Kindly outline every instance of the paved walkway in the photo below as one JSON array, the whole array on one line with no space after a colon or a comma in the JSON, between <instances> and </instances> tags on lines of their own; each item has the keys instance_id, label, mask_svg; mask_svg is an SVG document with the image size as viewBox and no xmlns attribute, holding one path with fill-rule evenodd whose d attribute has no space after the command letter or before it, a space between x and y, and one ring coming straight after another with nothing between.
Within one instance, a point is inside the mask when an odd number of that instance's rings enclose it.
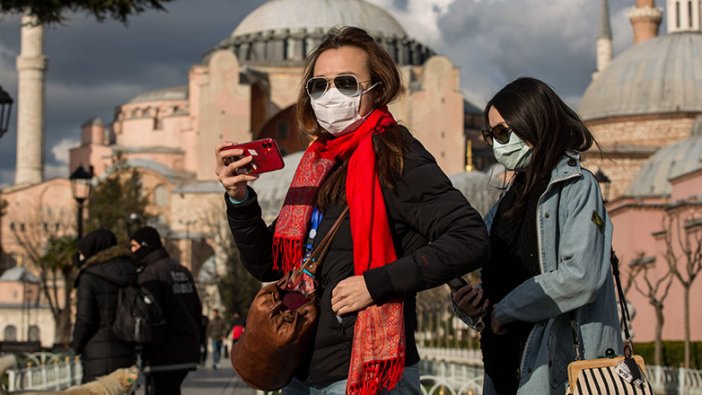
<instances>
[{"instance_id":1,"label":"paved walkway","mask_svg":"<svg viewBox=\"0 0 702 395\"><path fill-rule=\"evenodd\" d=\"M211 354L210 352L206 366L200 366L198 370L190 372L186 378L181 388L183 395L254 395L255 391L242 382L232 367L228 358L222 358L219 369L216 370L212 369ZM137 391L136 395L144 395L143 387Z\"/></svg>"}]
</instances>

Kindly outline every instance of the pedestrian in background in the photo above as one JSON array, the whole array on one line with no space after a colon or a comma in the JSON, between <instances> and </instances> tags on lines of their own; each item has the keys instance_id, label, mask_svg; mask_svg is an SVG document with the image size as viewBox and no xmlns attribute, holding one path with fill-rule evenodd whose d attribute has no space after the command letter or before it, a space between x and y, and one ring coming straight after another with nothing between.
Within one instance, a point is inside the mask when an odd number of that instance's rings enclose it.
<instances>
[{"instance_id":1,"label":"pedestrian in background","mask_svg":"<svg viewBox=\"0 0 702 395\"><path fill-rule=\"evenodd\" d=\"M213 369L218 369L222 351L223 342L228 330L228 326L226 322L219 314L219 311L216 307L213 311L213 317L209 322L207 334L211 341L212 347Z\"/></svg>"},{"instance_id":2,"label":"pedestrian in background","mask_svg":"<svg viewBox=\"0 0 702 395\"><path fill-rule=\"evenodd\" d=\"M130 252L126 247L118 246L114 233L105 229L99 229L89 233L78 242L79 257L78 261L80 270L76 280L77 296L76 319L73 331L72 347L76 354L80 354L83 373L82 382L86 383L108 374L119 368L124 368L136 364L135 346L115 339L110 330L115 318L119 288L137 283L136 267Z\"/></svg>"},{"instance_id":3,"label":"pedestrian in background","mask_svg":"<svg viewBox=\"0 0 702 395\"><path fill-rule=\"evenodd\" d=\"M140 266L138 277L139 284L150 291L160 302L166 324L165 332L160 342L145 345L143 351L144 369L147 374L147 393L157 395L181 395L180 386L190 370L196 369L200 359L200 346L201 302L191 272L183 266L170 257L163 245L156 229L147 226L137 230L131 237L131 250Z\"/></svg>"}]
</instances>

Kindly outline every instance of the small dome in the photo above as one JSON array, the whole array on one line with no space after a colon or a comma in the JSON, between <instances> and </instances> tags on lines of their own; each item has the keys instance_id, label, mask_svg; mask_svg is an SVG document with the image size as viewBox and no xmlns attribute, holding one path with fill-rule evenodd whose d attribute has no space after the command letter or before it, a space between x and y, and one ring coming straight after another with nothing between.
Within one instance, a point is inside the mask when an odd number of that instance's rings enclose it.
<instances>
[{"instance_id":1,"label":"small dome","mask_svg":"<svg viewBox=\"0 0 702 395\"><path fill-rule=\"evenodd\" d=\"M696 170L702 167L702 133L698 133L685 140L659 150L646 161L633 181L626 195L634 197L657 196L667 195L671 193L670 179ZM698 124L702 122L698 116Z\"/></svg>"},{"instance_id":2,"label":"small dome","mask_svg":"<svg viewBox=\"0 0 702 395\"><path fill-rule=\"evenodd\" d=\"M682 32L665 35L634 46L615 58L609 66L600 73L586 90L580 105L579 112L583 119L588 120L617 116L682 112L702 112L702 32Z\"/></svg>"},{"instance_id":3,"label":"small dome","mask_svg":"<svg viewBox=\"0 0 702 395\"><path fill-rule=\"evenodd\" d=\"M296 170L304 152L300 151L284 157L284 168L280 170L267 174L262 174L258 180L252 182L251 186L257 192L259 203L261 204L263 219L269 223L276 218L282 206L288 190Z\"/></svg>"},{"instance_id":4,"label":"small dome","mask_svg":"<svg viewBox=\"0 0 702 395\"><path fill-rule=\"evenodd\" d=\"M406 36L406 32L396 19L389 13L376 5L357 0L270 0L250 13L237 27L230 37L235 37L262 32L288 29L313 31L319 29L325 31L336 25L356 26L364 29L373 35L379 34L402 37Z\"/></svg>"},{"instance_id":5,"label":"small dome","mask_svg":"<svg viewBox=\"0 0 702 395\"><path fill-rule=\"evenodd\" d=\"M450 175L449 178L453 186L463 194L471 205L480 213L484 215L497 200L501 191L495 184L492 179L491 172L487 173L479 171L472 171L470 172L461 172Z\"/></svg>"},{"instance_id":6,"label":"small dome","mask_svg":"<svg viewBox=\"0 0 702 395\"><path fill-rule=\"evenodd\" d=\"M128 103L132 104L137 103L143 102L158 101L181 100L187 99L187 86L183 85L182 86L178 86L166 88L150 91L144 92L131 99Z\"/></svg>"}]
</instances>

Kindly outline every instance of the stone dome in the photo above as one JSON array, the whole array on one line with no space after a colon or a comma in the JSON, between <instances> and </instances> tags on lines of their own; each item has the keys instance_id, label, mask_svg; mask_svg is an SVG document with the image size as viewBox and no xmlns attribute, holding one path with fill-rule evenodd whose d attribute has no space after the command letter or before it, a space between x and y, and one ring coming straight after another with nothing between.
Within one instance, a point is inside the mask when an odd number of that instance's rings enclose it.
<instances>
[{"instance_id":1,"label":"stone dome","mask_svg":"<svg viewBox=\"0 0 702 395\"><path fill-rule=\"evenodd\" d=\"M356 26L364 29L373 35L377 34L402 37L407 35L404 29L392 15L380 7L364 1L354 0L270 0L251 12L235 29L231 37L243 36L260 32L284 30L284 29L313 31L318 29L325 30L337 25Z\"/></svg>"},{"instance_id":2,"label":"stone dome","mask_svg":"<svg viewBox=\"0 0 702 395\"><path fill-rule=\"evenodd\" d=\"M670 179L696 170L702 167L702 116L698 116L696 121L697 133L687 139L666 147L659 150L646 161L633 181L626 195L634 197L657 196L669 195L671 192Z\"/></svg>"},{"instance_id":3,"label":"stone dome","mask_svg":"<svg viewBox=\"0 0 702 395\"><path fill-rule=\"evenodd\" d=\"M399 65L420 65L434 53L427 47L409 38L403 27L389 12L378 6L362 0L269 0L245 17L229 37L219 43L216 49L231 48L241 63L245 64L279 66L283 65L298 66L302 65L307 54L318 45L327 30L336 26L356 26L364 29L381 43Z\"/></svg>"},{"instance_id":4,"label":"stone dome","mask_svg":"<svg viewBox=\"0 0 702 395\"><path fill-rule=\"evenodd\" d=\"M680 32L665 35L634 46L615 58L595 79L587 89L580 104L579 112L584 120L594 120L608 117L683 112L702 112L702 32Z\"/></svg>"}]
</instances>

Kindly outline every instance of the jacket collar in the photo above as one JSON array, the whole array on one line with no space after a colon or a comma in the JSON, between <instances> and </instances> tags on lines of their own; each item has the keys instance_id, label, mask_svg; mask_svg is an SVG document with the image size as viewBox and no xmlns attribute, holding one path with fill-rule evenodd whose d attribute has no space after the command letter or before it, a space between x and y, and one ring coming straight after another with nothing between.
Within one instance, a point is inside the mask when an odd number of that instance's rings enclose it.
<instances>
[{"instance_id":1,"label":"jacket collar","mask_svg":"<svg viewBox=\"0 0 702 395\"><path fill-rule=\"evenodd\" d=\"M130 251L127 247L122 246L118 246L120 245L111 247L99 252L93 256L86 260L85 264L81 267L81 271L89 268L112 260L116 258L125 258L131 261L133 261L132 255Z\"/></svg>"},{"instance_id":2,"label":"jacket collar","mask_svg":"<svg viewBox=\"0 0 702 395\"><path fill-rule=\"evenodd\" d=\"M161 247L151 252L143 258L141 262L138 262L143 265L148 265L153 263L166 257L169 257L169 255L165 248Z\"/></svg>"},{"instance_id":3,"label":"jacket collar","mask_svg":"<svg viewBox=\"0 0 702 395\"><path fill-rule=\"evenodd\" d=\"M580 153L576 151L572 151L568 150L563 156L552 171L549 184L549 188L556 183L580 176L582 171L581 164Z\"/></svg>"}]
</instances>

